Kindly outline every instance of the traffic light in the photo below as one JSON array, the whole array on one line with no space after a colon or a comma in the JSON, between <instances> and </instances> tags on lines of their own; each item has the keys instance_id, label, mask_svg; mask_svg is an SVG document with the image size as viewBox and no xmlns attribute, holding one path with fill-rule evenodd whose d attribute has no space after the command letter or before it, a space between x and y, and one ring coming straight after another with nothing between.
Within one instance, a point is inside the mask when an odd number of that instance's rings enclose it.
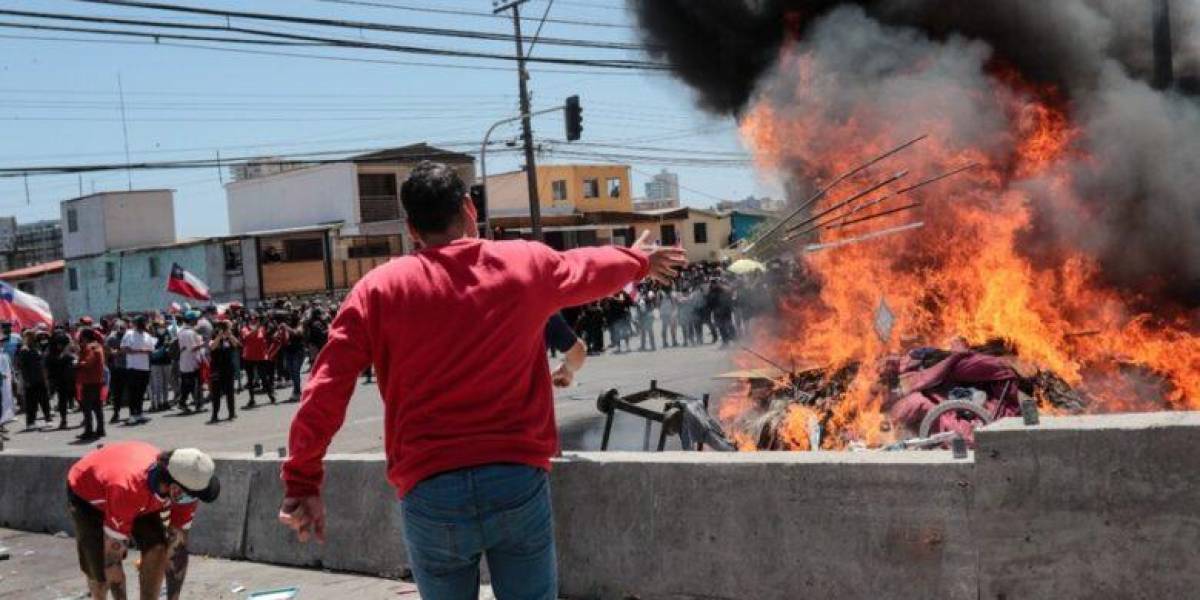
<instances>
[{"instance_id":1,"label":"traffic light","mask_svg":"<svg viewBox=\"0 0 1200 600\"><path fill-rule=\"evenodd\" d=\"M582 110L579 95L574 95L566 98L565 111L566 137L567 141L576 141L580 139L583 130L582 121Z\"/></svg>"}]
</instances>

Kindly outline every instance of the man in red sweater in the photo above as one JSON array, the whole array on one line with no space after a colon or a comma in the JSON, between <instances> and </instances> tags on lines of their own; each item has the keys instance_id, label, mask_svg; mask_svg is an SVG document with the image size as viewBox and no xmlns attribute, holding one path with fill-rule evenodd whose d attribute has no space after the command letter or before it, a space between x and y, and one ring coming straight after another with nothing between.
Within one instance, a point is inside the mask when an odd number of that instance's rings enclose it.
<instances>
[{"instance_id":1,"label":"man in red sweater","mask_svg":"<svg viewBox=\"0 0 1200 600\"><path fill-rule=\"evenodd\" d=\"M342 426L357 377L369 363L375 365L385 406L385 437L389 479L403 501L405 540L421 596L430 600L473 598L478 594L480 555L486 555L498 599L555 599L557 582L547 470L558 448L551 379L543 333L548 318L561 308L584 304L612 294L630 282L649 277L666 280L685 262L682 250L644 246L586 248L559 253L539 243L520 241L492 242L474 238L477 215L461 179L446 165L426 162L415 168L400 190L410 232L422 250L373 270L354 287L337 314L290 429L290 454L281 472L287 490L279 519L297 532L300 540L324 538L325 514L320 492L323 475L322 459L334 433Z\"/></svg>"}]
</instances>

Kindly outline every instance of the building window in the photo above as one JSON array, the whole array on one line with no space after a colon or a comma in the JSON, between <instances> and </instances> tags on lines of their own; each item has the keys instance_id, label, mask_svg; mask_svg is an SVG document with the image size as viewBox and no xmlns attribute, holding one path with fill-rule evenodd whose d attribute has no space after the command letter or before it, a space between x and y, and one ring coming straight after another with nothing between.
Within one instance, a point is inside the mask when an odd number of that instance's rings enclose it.
<instances>
[{"instance_id":1,"label":"building window","mask_svg":"<svg viewBox=\"0 0 1200 600\"><path fill-rule=\"evenodd\" d=\"M694 242L698 244L705 244L708 240L707 223L698 222L693 224L693 232Z\"/></svg>"},{"instance_id":2,"label":"building window","mask_svg":"<svg viewBox=\"0 0 1200 600\"><path fill-rule=\"evenodd\" d=\"M69 208L67 211L67 220L68 232L73 233L78 231L77 211L73 208Z\"/></svg>"},{"instance_id":3,"label":"building window","mask_svg":"<svg viewBox=\"0 0 1200 600\"><path fill-rule=\"evenodd\" d=\"M19 282L16 288L26 293L36 295L36 287L33 282L25 281L27 282Z\"/></svg>"},{"instance_id":4,"label":"building window","mask_svg":"<svg viewBox=\"0 0 1200 600\"><path fill-rule=\"evenodd\" d=\"M365 223L399 220L401 215L395 174L358 174L361 221Z\"/></svg>"},{"instance_id":5,"label":"building window","mask_svg":"<svg viewBox=\"0 0 1200 600\"><path fill-rule=\"evenodd\" d=\"M583 180L583 198L599 198L599 183L598 179L593 178Z\"/></svg>"},{"instance_id":6,"label":"building window","mask_svg":"<svg viewBox=\"0 0 1200 600\"><path fill-rule=\"evenodd\" d=\"M660 226L660 236L661 244L665 246L675 246L678 242L675 225L673 224L666 224Z\"/></svg>"},{"instance_id":7,"label":"building window","mask_svg":"<svg viewBox=\"0 0 1200 600\"><path fill-rule=\"evenodd\" d=\"M608 195L609 198L621 198L621 179L615 177L607 179Z\"/></svg>"},{"instance_id":8,"label":"building window","mask_svg":"<svg viewBox=\"0 0 1200 600\"><path fill-rule=\"evenodd\" d=\"M159 277L159 262L158 257L154 256L150 256L148 259L148 267L149 277L153 279Z\"/></svg>"},{"instance_id":9,"label":"building window","mask_svg":"<svg viewBox=\"0 0 1200 600\"><path fill-rule=\"evenodd\" d=\"M319 261L324 258L324 247L322 238L308 238L306 239L292 239L284 240L284 251L285 255L284 260L288 262Z\"/></svg>"},{"instance_id":10,"label":"building window","mask_svg":"<svg viewBox=\"0 0 1200 600\"><path fill-rule=\"evenodd\" d=\"M72 267L68 269L68 283L70 291L78 291L78 276L76 268Z\"/></svg>"},{"instance_id":11,"label":"building window","mask_svg":"<svg viewBox=\"0 0 1200 600\"><path fill-rule=\"evenodd\" d=\"M230 241L223 244L224 269L226 273L241 273L243 266L243 259L241 241Z\"/></svg>"},{"instance_id":12,"label":"building window","mask_svg":"<svg viewBox=\"0 0 1200 600\"><path fill-rule=\"evenodd\" d=\"M114 283L116 276L115 263L111 262L105 262L105 275L107 283Z\"/></svg>"},{"instance_id":13,"label":"building window","mask_svg":"<svg viewBox=\"0 0 1200 600\"><path fill-rule=\"evenodd\" d=\"M556 180L552 182L552 190L553 200L557 202L566 201L568 193L567 190L567 184L566 180Z\"/></svg>"}]
</instances>

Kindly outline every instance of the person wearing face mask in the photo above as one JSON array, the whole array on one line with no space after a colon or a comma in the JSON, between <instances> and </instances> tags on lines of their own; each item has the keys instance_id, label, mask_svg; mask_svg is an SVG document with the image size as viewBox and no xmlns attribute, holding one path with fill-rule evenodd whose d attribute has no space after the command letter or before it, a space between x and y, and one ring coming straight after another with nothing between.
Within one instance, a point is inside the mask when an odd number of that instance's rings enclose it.
<instances>
[{"instance_id":1,"label":"person wearing face mask","mask_svg":"<svg viewBox=\"0 0 1200 600\"><path fill-rule=\"evenodd\" d=\"M103 600L109 594L118 599L126 599L126 581L122 562L131 541L141 553L139 569L140 598L158 598L165 579L168 600L177 600L180 596L187 568L187 538L199 501L210 503L219 497L220 487L213 460L201 450L190 448L162 451L148 443L131 441L112 444L87 454L69 469L67 487L68 509L75 526L79 565L86 577L92 600Z\"/></svg>"}]
</instances>

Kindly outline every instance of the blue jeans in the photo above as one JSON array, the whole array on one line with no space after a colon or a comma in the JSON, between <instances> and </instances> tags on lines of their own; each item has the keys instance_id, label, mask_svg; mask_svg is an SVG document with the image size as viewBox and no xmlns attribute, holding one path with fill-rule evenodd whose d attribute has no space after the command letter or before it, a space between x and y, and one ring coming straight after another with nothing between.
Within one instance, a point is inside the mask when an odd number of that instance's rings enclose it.
<instances>
[{"instance_id":1,"label":"blue jeans","mask_svg":"<svg viewBox=\"0 0 1200 600\"><path fill-rule=\"evenodd\" d=\"M494 464L443 473L422 481L405 495L402 506L405 541L413 573L422 598L429 600L464 600L477 598L480 584L479 560L485 555L497 600L555 600L557 596L557 571L548 474L540 469L522 465Z\"/></svg>"}]
</instances>

